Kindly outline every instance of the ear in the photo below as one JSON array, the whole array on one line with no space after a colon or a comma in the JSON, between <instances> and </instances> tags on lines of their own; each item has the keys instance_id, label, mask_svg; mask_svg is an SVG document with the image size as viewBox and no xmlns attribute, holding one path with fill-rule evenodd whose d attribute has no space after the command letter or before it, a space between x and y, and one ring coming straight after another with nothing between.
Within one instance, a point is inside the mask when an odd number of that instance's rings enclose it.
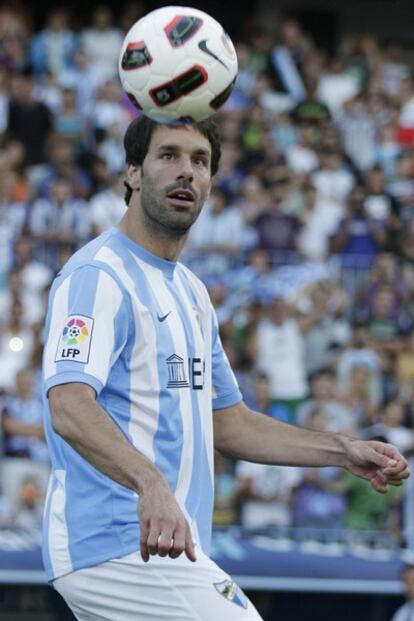
<instances>
[{"instance_id":1,"label":"ear","mask_svg":"<svg viewBox=\"0 0 414 621\"><path fill-rule=\"evenodd\" d=\"M140 190L141 180L141 166L132 164L129 164L127 168L126 175L126 179L129 185L133 190L138 191Z\"/></svg>"}]
</instances>

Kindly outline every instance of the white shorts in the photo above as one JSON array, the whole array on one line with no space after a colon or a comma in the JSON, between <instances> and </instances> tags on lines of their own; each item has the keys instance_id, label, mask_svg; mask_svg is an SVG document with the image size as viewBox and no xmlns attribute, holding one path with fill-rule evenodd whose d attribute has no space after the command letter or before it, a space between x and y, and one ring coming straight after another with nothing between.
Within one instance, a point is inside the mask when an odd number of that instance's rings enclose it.
<instances>
[{"instance_id":1,"label":"white shorts","mask_svg":"<svg viewBox=\"0 0 414 621\"><path fill-rule=\"evenodd\" d=\"M139 552L92 567L75 571L55 580L53 585L65 600L79 621L195 621L263 621L252 604L237 585L210 559L197 549L197 560L194 564L183 555L176 559L165 557L151 556L148 563L144 563Z\"/></svg>"}]
</instances>

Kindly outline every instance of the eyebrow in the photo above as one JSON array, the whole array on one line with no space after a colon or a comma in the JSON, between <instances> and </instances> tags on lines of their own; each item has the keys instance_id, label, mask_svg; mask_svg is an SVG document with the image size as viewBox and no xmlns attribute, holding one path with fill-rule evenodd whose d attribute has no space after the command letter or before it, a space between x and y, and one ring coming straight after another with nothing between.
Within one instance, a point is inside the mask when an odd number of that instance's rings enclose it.
<instances>
[{"instance_id":1,"label":"eyebrow","mask_svg":"<svg viewBox=\"0 0 414 621\"><path fill-rule=\"evenodd\" d=\"M167 151L171 151L176 152L181 150L181 146L177 144L163 144L165 145L160 145L157 150L160 152ZM193 150L193 155L197 155L204 156L210 158L211 156L211 152L207 149L203 148L199 148L194 151Z\"/></svg>"}]
</instances>

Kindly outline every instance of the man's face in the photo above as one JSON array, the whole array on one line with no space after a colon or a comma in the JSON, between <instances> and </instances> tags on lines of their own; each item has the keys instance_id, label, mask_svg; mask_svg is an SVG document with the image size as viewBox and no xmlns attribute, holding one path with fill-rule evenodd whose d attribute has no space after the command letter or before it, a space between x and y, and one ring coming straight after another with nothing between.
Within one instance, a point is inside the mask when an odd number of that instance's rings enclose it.
<instances>
[{"instance_id":1,"label":"man's face","mask_svg":"<svg viewBox=\"0 0 414 621\"><path fill-rule=\"evenodd\" d=\"M173 128L166 126L160 126L155 129L151 139L147 154L141 167L141 183L140 188L141 206L148 222L157 232L170 237L181 237L186 233L197 218L209 193L211 185L211 146L209 140L193 127Z\"/></svg>"}]
</instances>

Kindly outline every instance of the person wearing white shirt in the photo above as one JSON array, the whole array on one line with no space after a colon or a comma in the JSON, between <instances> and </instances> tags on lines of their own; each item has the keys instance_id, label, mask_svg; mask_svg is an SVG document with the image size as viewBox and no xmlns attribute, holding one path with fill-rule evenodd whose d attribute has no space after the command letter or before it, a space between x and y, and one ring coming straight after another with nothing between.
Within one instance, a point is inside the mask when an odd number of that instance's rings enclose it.
<instances>
[{"instance_id":1,"label":"person wearing white shirt","mask_svg":"<svg viewBox=\"0 0 414 621\"><path fill-rule=\"evenodd\" d=\"M118 57L122 44L123 36L120 30L112 25L112 15L110 10L107 6L99 5L94 11L92 17L92 23L91 27L84 30L81 35L81 43L89 58L92 65L100 70L104 70L108 77L116 76Z\"/></svg>"},{"instance_id":2,"label":"person wearing white shirt","mask_svg":"<svg viewBox=\"0 0 414 621\"><path fill-rule=\"evenodd\" d=\"M124 175L114 175L110 182L109 187L97 193L91 198L89 203L91 223L94 234L98 235L119 223L127 208L123 195L124 188L123 183Z\"/></svg>"},{"instance_id":3,"label":"person wearing white shirt","mask_svg":"<svg viewBox=\"0 0 414 621\"><path fill-rule=\"evenodd\" d=\"M226 194L215 187L211 193L210 198L189 236L189 248L197 253L202 259L203 269L208 273L223 273L231 267L232 257L236 256L243 248L247 240L247 227L239 210L227 204Z\"/></svg>"}]
</instances>

